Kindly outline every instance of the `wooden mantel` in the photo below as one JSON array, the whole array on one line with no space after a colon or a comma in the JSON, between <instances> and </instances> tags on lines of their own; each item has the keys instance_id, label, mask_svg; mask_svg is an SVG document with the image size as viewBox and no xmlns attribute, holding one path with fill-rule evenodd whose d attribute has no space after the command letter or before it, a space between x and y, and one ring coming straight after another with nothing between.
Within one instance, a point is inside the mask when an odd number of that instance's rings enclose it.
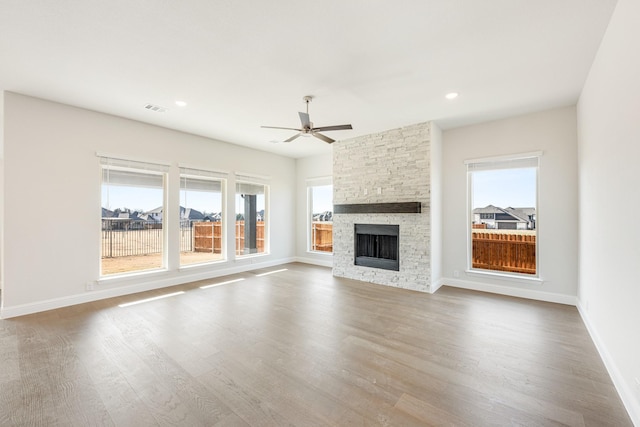
<instances>
[{"instance_id":1,"label":"wooden mantel","mask_svg":"<svg viewBox=\"0 0 640 427\"><path fill-rule=\"evenodd\" d=\"M353 204L340 204L334 205L334 214L386 214L421 213L421 202L397 202L395 203L375 203Z\"/></svg>"}]
</instances>

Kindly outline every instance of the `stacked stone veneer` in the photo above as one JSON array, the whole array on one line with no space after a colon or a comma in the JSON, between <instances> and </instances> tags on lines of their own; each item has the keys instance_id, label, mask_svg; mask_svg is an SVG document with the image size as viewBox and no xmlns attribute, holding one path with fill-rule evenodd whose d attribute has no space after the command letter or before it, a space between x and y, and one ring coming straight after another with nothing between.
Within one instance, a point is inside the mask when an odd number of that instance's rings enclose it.
<instances>
[{"instance_id":1,"label":"stacked stone veneer","mask_svg":"<svg viewBox=\"0 0 640 427\"><path fill-rule=\"evenodd\" d=\"M333 214L333 272L335 276L350 278L384 285L429 292L431 274L430 263L430 123L425 123L337 142L333 146L333 172L334 204L402 202L422 202L422 214ZM354 227L355 223L366 224L398 224L400 228L400 271L391 271L354 265Z\"/></svg>"}]
</instances>

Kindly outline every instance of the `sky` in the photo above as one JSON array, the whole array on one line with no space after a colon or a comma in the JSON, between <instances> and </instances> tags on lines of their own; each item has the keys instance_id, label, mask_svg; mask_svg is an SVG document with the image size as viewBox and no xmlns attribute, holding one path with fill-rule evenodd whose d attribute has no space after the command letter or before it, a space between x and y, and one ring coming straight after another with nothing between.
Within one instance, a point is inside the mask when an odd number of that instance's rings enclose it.
<instances>
[{"instance_id":1,"label":"sky","mask_svg":"<svg viewBox=\"0 0 640 427\"><path fill-rule=\"evenodd\" d=\"M162 206L163 202L163 190L159 188L143 188L124 186L108 185L102 185L102 207L106 208L110 210L128 208L134 211L148 211L156 208Z\"/></svg>"},{"instance_id":2,"label":"sky","mask_svg":"<svg viewBox=\"0 0 640 427\"><path fill-rule=\"evenodd\" d=\"M199 191L192 191L180 190L180 206L194 209L202 213L217 213L222 211L222 200L221 193L217 193L213 194L209 192Z\"/></svg>"},{"instance_id":3,"label":"sky","mask_svg":"<svg viewBox=\"0 0 640 427\"><path fill-rule=\"evenodd\" d=\"M521 169L509 169L473 172L473 185L472 204L473 208L484 207L490 204L499 207L536 207L536 168L523 168ZM127 208L144 212L162 206L163 194L163 189L127 187L112 185L108 187L103 184L102 189L102 206L111 210L118 208ZM180 190L180 204L197 210L201 212L214 213L221 211L221 197L216 197L206 192ZM313 187L313 213L320 213L333 210L332 195L333 191L331 185Z\"/></svg>"},{"instance_id":4,"label":"sky","mask_svg":"<svg viewBox=\"0 0 640 427\"><path fill-rule=\"evenodd\" d=\"M102 185L102 206L110 210L128 208L134 211L147 212L163 205L163 190L152 188L142 188L126 186L120 186L112 185L110 186ZM195 209L201 212L212 213L217 213L222 211L221 205L222 201L220 193L211 194L210 192L198 191L190 191L180 190L180 206ZM264 209L264 195L259 195L257 200L258 210ZM241 203L238 207L238 211L242 211L244 208Z\"/></svg>"},{"instance_id":5,"label":"sky","mask_svg":"<svg viewBox=\"0 0 640 427\"><path fill-rule=\"evenodd\" d=\"M325 186L314 186L312 192L312 200L313 214L319 213L323 213L327 211L333 211L333 200L332 202L333 189L332 185L327 185Z\"/></svg>"},{"instance_id":6,"label":"sky","mask_svg":"<svg viewBox=\"0 0 640 427\"><path fill-rule=\"evenodd\" d=\"M487 171L481 171L473 172L472 208L485 207L490 204L500 208L513 207L536 207L536 168L520 168L518 169L502 169Z\"/></svg>"},{"instance_id":7,"label":"sky","mask_svg":"<svg viewBox=\"0 0 640 427\"><path fill-rule=\"evenodd\" d=\"M112 210L126 208L136 211L146 212L162 206L163 204L163 190L152 188L142 188L126 186L120 186L112 185L110 186L102 185L102 207ZM191 191L180 190L180 205L184 207L189 207L197 210L201 212L214 213L221 212L221 197L207 192Z\"/></svg>"}]
</instances>

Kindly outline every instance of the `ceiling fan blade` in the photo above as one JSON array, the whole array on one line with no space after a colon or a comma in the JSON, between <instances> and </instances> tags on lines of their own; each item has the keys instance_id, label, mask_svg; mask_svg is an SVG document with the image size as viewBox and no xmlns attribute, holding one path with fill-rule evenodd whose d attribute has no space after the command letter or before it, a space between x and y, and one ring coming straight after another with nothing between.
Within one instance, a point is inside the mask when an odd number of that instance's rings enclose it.
<instances>
[{"instance_id":1,"label":"ceiling fan blade","mask_svg":"<svg viewBox=\"0 0 640 427\"><path fill-rule=\"evenodd\" d=\"M287 127L283 127L265 126L261 126L261 128L278 129L291 130L300 131L303 129L291 128Z\"/></svg>"},{"instance_id":2,"label":"ceiling fan blade","mask_svg":"<svg viewBox=\"0 0 640 427\"><path fill-rule=\"evenodd\" d=\"M310 119L308 114L303 112L299 112L299 114L302 126L303 129L307 128L308 130L311 126Z\"/></svg>"},{"instance_id":3,"label":"ceiling fan blade","mask_svg":"<svg viewBox=\"0 0 640 427\"><path fill-rule=\"evenodd\" d=\"M351 130L353 129L351 124L347 124L343 125L327 126L313 128L312 130L315 131L324 131L345 130Z\"/></svg>"},{"instance_id":4,"label":"ceiling fan blade","mask_svg":"<svg viewBox=\"0 0 640 427\"><path fill-rule=\"evenodd\" d=\"M299 133L291 137L284 141L283 142L287 143L292 141L299 137L300 135L301 137L301 133Z\"/></svg>"},{"instance_id":5,"label":"ceiling fan blade","mask_svg":"<svg viewBox=\"0 0 640 427\"><path fill-rule=\"evenodd\" d=\"M315 132L311 132L312 135L317 138L325 142L330 144L334 142L335 140L328 137L319 133Z\"/></svg>"}]
</instances>

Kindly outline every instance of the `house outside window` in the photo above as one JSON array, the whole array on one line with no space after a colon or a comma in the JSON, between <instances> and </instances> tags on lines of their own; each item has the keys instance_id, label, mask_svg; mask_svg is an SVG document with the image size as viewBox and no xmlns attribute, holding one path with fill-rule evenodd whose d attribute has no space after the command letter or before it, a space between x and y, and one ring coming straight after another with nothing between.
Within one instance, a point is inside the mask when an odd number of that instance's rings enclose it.
<instances>
[{"instance_id":1,"label":"house outside window","mask_svg":"<svg viewBox=\"0 0 640 427\"><path fill-rule=\"evenodd\" d=\"M223 174L204 170L182 167L180 171L180 266L207 263L225 259L224 233L225 229L224 223L223 206L226 180L222 178Z\"/></svg>"},{"instance_id":2,"label":"house outside window","mask_svg":"<svg viewBox=\"0 0 640 427\"><path fill-rule=\"evenodd\" d=\"M538 168L540 153L529 153L519 155L467 161L469 206L469 267L470 271L539 277L537 232Z\"/></svg>"},{"instance_id":3,"label":"house outside window","mask_svg":"<svg viewBox=\"0 0 640 427\"><path fill-rule=\"evenodd\" d=\"M142 162L101 157L102 184L101 189L101 275L105 276L165 268L165 235L164 220L166 175L169 166Z\"/></svg>"},{"instance_id":4,"label":"house outside window","mask_svg":"<svg viewBox=\"0 0 640 427\"><path fill-rule=\"evenodd\" d=\"M246 181L238 181L236 184L235 207L236 219L235 234L236 244L236 256L242 256L268 253L268 234L267 219L268 215L267 208L268 186L262 183Z\"/></svg>"},{"instance_id":5,"label":"house outside window","mask_svg":"<svg viewBox=\"0 0 640 427\"><path fill-rule=\"evenodd\" d=\"M308 199L308 211L309 227L308 250L312 252L332 253L333 249L333 187L330 183L330 178L309 181L307 185Z\"/></svg>"}]
</instances>

